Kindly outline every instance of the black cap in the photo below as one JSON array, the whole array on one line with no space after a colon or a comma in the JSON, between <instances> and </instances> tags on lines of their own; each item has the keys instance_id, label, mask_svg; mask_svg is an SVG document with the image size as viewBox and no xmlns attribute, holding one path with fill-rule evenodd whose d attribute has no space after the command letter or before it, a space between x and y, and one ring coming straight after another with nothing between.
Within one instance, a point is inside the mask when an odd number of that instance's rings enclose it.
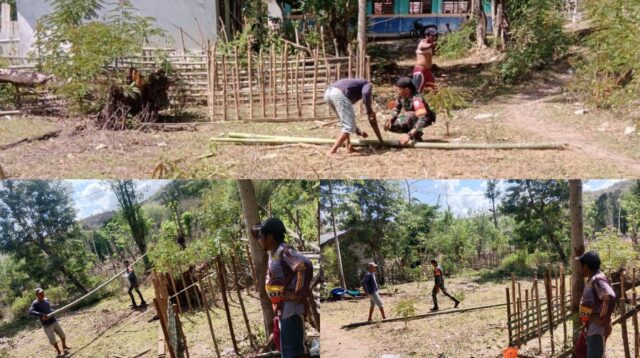
<instances>
[{"instance_id":1,"label":"black cap","mask_svg":"<svg viewBox=\"0 0 640 358\"><path fill-rule=\"evenodd\" d=\"M36 288L35 291L36 294L38 294L44 291L42 288Z\"/></svg>"},{"instance_id":2,"label":"black cap","mask_svg":"<svg viewBox=\"0 0 640 358\"><path fill-rule=\"evenodd\" d=\"M596 271L596 270L600 269L601 263L601 261L598 254L594 251L589 251L576 258L575 259L579 261L581 264L586 265L592 270Z\"/></svg>"},{"instance_id":3,"label":"black cap","mask_svg":"<svg viewBox=\"0 0 640 358\"><path fill-rule=\"evenodd\" d=\"M274 235L275 238L279 240L283 239L286 232L286 228L283 222L279 218L272 217L257 225L252 229L255 231L259 231L263 235L270 235L268 234Z\"/></svg>"},{"instance_id":4,"label":"black cap","mask_svg":"<svg viewBox=\"0 0 640 358\"><path fill-rule=\"evenodd\" d=\"M407 77L400 77L396 83L396 86L402 88L411 88L414 92L415 90L415 86L411 78Z\"/></svg>"}]
</instances>

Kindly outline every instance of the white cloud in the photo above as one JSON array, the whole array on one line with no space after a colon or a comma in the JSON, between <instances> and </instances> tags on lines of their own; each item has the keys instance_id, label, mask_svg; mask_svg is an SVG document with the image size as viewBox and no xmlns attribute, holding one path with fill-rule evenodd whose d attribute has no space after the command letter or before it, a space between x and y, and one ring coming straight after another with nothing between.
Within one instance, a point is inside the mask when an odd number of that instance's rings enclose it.
<instances>
[{"instance_id":1,"label":"white cloud","mask_svg":"<svg viewBox=\"0 0 640 358\"><path fill-rule=\"evenodd\" d=\"M624 181L620 179L609 179L607 180L588 180L583 183L583 191L588 192L596 191L604 189L610 187L619 182Z\"/></svg>"}]
</instances>

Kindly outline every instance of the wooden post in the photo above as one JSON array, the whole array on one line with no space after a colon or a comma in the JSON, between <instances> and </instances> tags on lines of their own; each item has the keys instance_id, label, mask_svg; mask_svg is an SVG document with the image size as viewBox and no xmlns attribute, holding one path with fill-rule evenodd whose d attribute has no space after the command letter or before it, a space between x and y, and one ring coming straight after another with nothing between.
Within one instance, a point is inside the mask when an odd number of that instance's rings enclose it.
<instances>
[{"instance_id":1,"label":"wooden post","mask_svg":"<svg viewBox=\"0 0 640 358\"><path fill-rule=\"evenodd\" d=\"M515 279L515 275L512 271L511 276L511 288L512 298L512 302L514 306L513 308L513 312L517 312L516 302L516 298Z\"/></svg>"},{"instance_id":2,"label":"wooden post","mask_svg":"<svg viewBox=\"0 0 640 358\"><path fill-rule=\"evenodd\" d=\"M295 79L295 86L296 100L297 116L302 119L301 105L301 101L299 92L299 71L300 57L300 53L296 53L296 62L294 75Z\"/></svg>"},{"instance_id":3,"label":"wooden post","mask_svg":"<svg viewBox=\"0 0 640 358\"><path fill-rule=\"evenodd\" d=\"M207 100L209 115L209 120L214 121L215 114L214 109L214 102L213 104L214 97L213 93L214 89L214 83L215 73L213 73L213 61L215 61L215 56L212 56L211 42L209 40L207 43Z\"/></svg>"},{"instance_id":4,"label":"wooden post","mask_svg":"<svg viewBox=\"0 0 640 358\"><path fill-rule=\"evenodd\" d=\"M239 283L239 279L237 271L236 261L234 255L230 255L231 259L232 273L233 271L234 278L236 285L236 290L238 301L240 305L244 320L247 330L248 337L252 348L257 348L252 334L250 325L244 304L242 297L240 288Z\"/></svg>"},{"instance_id":5,"label":"wooden post","mask_svg":"<svg viewBox=\"0 0 640 358\"><path fill-rule=\"evenodd\" d=\"M302 103L304 103L306 91L305 85L306 79L306 52L302 52L302 65L303 63L302 72L302 78L301 89L299 92L300 99Z\"/></svg>"},{"instance_id":6,"label":"wooden post","mask_svg":"<svg viewBox=\"0 0 640 358\"><path fill-rule=\"evenodd\" d=\"M519 336L518 340L518 344L521 345L522 344L523 334L523 320L524 316L522 310L521 286L521 285L520 281L517 283L518 289L517 303L518 319L518 336Z\"/></svg>"},{"instance_id":7,"label":"wooden post","mask_svg":"<svg viewBox=\"0 0 640 358\"><path fill-rule=\"evenodd\" d=\"M623 344L624 348L625 358L631 358L629 341L628 338L628 333L627 320L621 320L621 327ZM625 275L624 271L621 271L620 279L621 291L621 297L619 297L620 312L623 316L626 312L625 294L626 290L625 289ZM634 289L635 292L635 286Z\"/></svg>"},{"instance_id":8,"label":"wooden post","mask_svg":"<svg viewBox=\"0 0 640 358\"><path fill-rule=\"evenodd\" d=\"M177 329L178 327L179 332L178 332L182 338L184 344L184 348L186 355L187 358L189 358L190 357L188 349L188 345L187 341L186 336L184 333L180 319L178 314L175 308L176 305L173 305L173 310L175 317L176 323Z\"/></svg>"},{"instance_id":9,"label":"wooden post","mask_svg":"<svg viewBox=\"0 0 640 358\"><path fill-rule=\"evenodd\" d=\"M640 345L640 333L638 327L638 316L636 312L632 317L632 321L634 329L634 350L635 358L638 358L640 353L639 351ZM632 303L634 308L637 307L636 281L636 267L633 268L632 279L633 288L632 295Z\"/></svg>"},{"instance_id":10,"label":"wooden post","mask_svg":"<svg viewBox=\"0 0 640 358\"><path fill-rule=\"evenodd\" d=\"M528 329L530 326L530 322L529 315L530 317L529 310L529 290L527 289L525 289L525 310L526 314L525 315L527 318L525 325L525 330L529 331L528 330Z\"/></svg>"},{"instance_id":11,"label":"wooden post","mask_svg":"<svg viewBox=\"0 0 640 358\"><path fill-rule=\"evenodd\" d=\"M249 119L253 121L253 87L252 64L252 57L251 46L249 42L247 45L247 69L248 79L249 85L248 83L249 97Z\"/></svg>"},{"instance_id":12,"label":"wooden post","mask_svg":"<svg viewBox=\"0 0 640 358\"><path fill-rule=\"evenodd\" d=\"M284 68L284 74L285 96L285 108L286 118L289 118L289 75L288 68L289 70L288 63L288 45L289 44L285 43L283 52L282 56Z\"/></svg>"},{"instance_id":13,"label":"wooden post","mask_svg":"<svg viewBox=\"0 0 640 358\"><path fill-rule=\"evenodd\" d=\"M352 77L353 59L353 52L352 47L350 42L348 45L348 69L347 78L351 78Z\"/></svg>"},{"instance_id":14,"label":"wooden post","mask_svg":"<svg viewBox=\"0 0 640 358\"><path fill-rule=\"evenodd\" d=\"M367 49L367 40L366 31L367 21L366 10L367 0L359 0L358 3L358 44L358 62L359 66L358 77L365 78L366 67L365 64Z\"/></svg>"},{"instance_id":15,"label":"wooden post","mask_svg":"<svg viewBox=\"0 0 640 358\"><path fill-rule=\"evenodd\" d=\"M312 110L313 116L315 119L316 115L316 107L317 87L318 65L318 49L314 50L314 75L313 79L312 106Z\"/></svg>"},{"instance_id":16,"label":"wooden post","mask_svg":"<svg viewBox=\"0 0 640 358\"><path fill-rule=\"evenodd\" d=\"M226 54L223 54L222 61L223 84L222 102L223 110L223 119L224 121L228 120L228 114L227 93L227 88L228 84L227 75L227 65Z\"/></svg>"},{"instance_id":17,"label":"wooden post","mask_svg":"<svg viewBox=\"0 0 640 358\"><path fill-rule=\"evenodd\" d=\"M507 322L508 330L509 342L508 344L510 345L514 343L513 340L512 326L510 296L508 287L506 287L506 291L507 309Z\"/></svg>"},{"instance_id":18,"label":"wooden post","mask_svg":"<svg viewBox=\"0 0 640 358\"><path fill-rule=\"evenodd\" d=\"M237 47L238 46L234 45L234 65L233 69L234 85L234 97L236 113L236 120L239 121L241 117L240 116L239 96L240 92L239 69Z\"/></svg>"},{"instance_id":19,"label":"wooden post","mask_svg":"<svg viewBox=\"0 0 640 358\"><path fill-rule=\"evenodd\" d=\"M187 287L188 286L184 278L184 272L181 265L178 265L178 268L180 272L180 277L184 287L183 288L183 289ZM189 310L190 311L192 311L193 310L192 305L188 291L189 290L185 290L182 292L184 292L186 297Z\"/></svg>"},{"instance_id":20,"label":"wooden post","mask_svg":"<svg viewBox=\"0 0 640 358\"><path fill-rule=\"evenodd\" d=\"M214 346L215 351L218 358L220 358L220 353L217 341L211 320L209 309L208 298L206 292L206 287L202 286L201 289L202 294L203 298L204 306L207 318L208 325L210 330L210 332Z\"/></svg>"},{"instance_id":21,"label":"wooden post","mask_svg":"<svg viewBox=\"0 0 640 358\"><path fill-rule=\"evenodd\" d=\"M275 47L272 44L270 55L270 73L272 98L273 110L273 114L274 118L277 118L277 93L276 88L277 88L276 65Z\"/></svg>"},{"instance_id":22,"label":"wooden post","mask_svg":"<svg viewBox=\"0 0 640 358\"><path fill-rule=\"evenodd\" d=\"M551 356L553 356L555 352L555 345L553 331L553 299L552 286L551 288L552 283L549 271L545 271L545 290L547 301L547 306L550 338L551 342Z\"/></svg>"},{"instance_id":23,"label":"wooden post","mask_svg":"<svg viewBox=\"0 0 640 358\"><path fill-rule=\"evenodd\" d=\"M537 273L536 276L534 280L535 292L535 302L537 314L537 325L538 339L539 351L541 354L542 350L542 345L541 341L542 331L542 326L541 309L539 295L539 287L537 277Z\"/></svg>"},{"instance_id":24,"label":"wooden post","mask_svg":"<svg viewBox=\"0 0 640 358\"><path fill-rule=\"evenodd\" d=\"M225 269L224 266L221 254L217 258L218 269L217 272L218 279L226 315L230 334L235 353L241 355L239 351L234 331L229 304L227 298L225 278L223 273Z\"/></svg>"}]
</instances>

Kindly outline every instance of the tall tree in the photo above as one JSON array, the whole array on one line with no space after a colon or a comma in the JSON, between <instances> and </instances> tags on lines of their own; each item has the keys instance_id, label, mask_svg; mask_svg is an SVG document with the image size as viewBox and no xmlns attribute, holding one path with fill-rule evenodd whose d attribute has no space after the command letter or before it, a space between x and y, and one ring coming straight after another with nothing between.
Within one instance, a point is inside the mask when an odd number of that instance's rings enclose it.
<instances>
[{"instance_id":1,"label":"tall tree","mask_svg":"<svg viewBox=\"0 0 640 358\"><path fill-rule=\"evenodd\" d=\"M144 217L140 203L141 195L137 191L133 180L118 180L110 182L111 187L119 203L122 215L127 222L131 231L132 238L138 247L140 254L145 254L147 250L146 235L147 237L147 223ZM146 255L143 259L145 270L151 269L151 263Z\"/></svg>"},{"instance_id":2,"label":"tall tree","mask_svg":"<svg viewBox=\"0 0 640 358\"><path fill-rule=\"evenodd\" d=\"M567 255L563 246L566 239L567 223L567 215L566 210L568 206L569 193L567 180L509 180L510 185L507 190L506 195L501 207L502 212L513 217L518 225L516 232L523 242L531 249L538 247L541 243L540 238L545 236L552 249L564 263L568 262Z\"/></svg>"},{"instance_id":3,"label":"tall tree","mask_svg":"<svg viewBox=\"0 0 640 358\"><path fill-rule=\"evenodd\" d=\"M487 18L483 8L483 0L471 0L471 11L476 20L476 46L478 50L482 49L486 47L487 22Z\"/></svg>"},{"instance_id":4,"label":"tall tree","mask_svg":"<svg viewBox=\"0 0 640 358\"><path fill-rule=\"evenodd\" d=\"M622 207L626 213L625 218L628 225L630 235L635 246L638 245L640 230L640 180L636 180L633 185L631 190L627 193L624 194L622 201Z\"/></svg>"},{"instance_id":5,"label":"tall tree","mask_svg":"<svg viewBox=\"0 0 640 358\"><path fill-rule=\"evenodd\" d=\"M350 31L351 23L358 12L358 0L305 0L301 2L301 10L308 16L313 16L319 25L323 26L331 39L335 39L339 50L342 54L347 52L348 45L352 38L352 31Z\"/></svg>"},{"instance_id":6,"label":"tall tree","mask_svg":"<svg viewBox=\"0 0 640 358\"><path fill-rule=\"evenodd\" d=\"M338 270L339 278L341 287L347 288L344 273L342 262L342 258L340 248L339 237L337 233L337 229L336 224L334 203L333 190L333 185L331 181L328 182L329 190L329 196L331 219L332 227L334 235L334 244L336 251Z\"/></svg>"},{"instance_id":7,"label":"tall tree","mask_svg":"<svg viewBox=\"0 0 640 358\"><path fill-rule=\"evenodd\" d=\"M571 257L576 257L584 253L583 211L582 194L582 180L569 180L569 187L570 194L569 201L571 224ZM581 267L580 263L576 260L571 260L572 278L572 295L571 310L573 314L573 331L576 332L583 326L579 318L579 309L580 301L584 287L584 280L582 276ZM574 344L577 339L579 335L574 335Z\"/></svg>"},{"instance_id":8,"label":"tall tree","mask_svg":"<svg viewBox=\"0 0 640 358\"><path fill-rule=\"evenodd\" d=\"M50 273L59 273L79 290L84 293L88 292L82 281L88 258L82 256L86 251L79 227L76 223L76 214L71 201L70 189L59 182L37 180L29 181L8 181L0 183L0 250L10 255L17 260L25 260L24 270L43 285L48 286L56 277Z\"/></svg>"},{"instance_id":9,"label":"tall tree","mask_svg":"<svg viewBox=\"0 0 640 358\"><path fill-rule=\"evenodd\" d=\"M485 192L485 197L491 201L492 205L491 213L492 212L494 224L496 229L498 228L498 224L496 206L495 204L501 193L498 187L498 180L492 179L487 181L487 188Z\"/></svg>"},{"instance_id":10,"label":"tall tree","mask_svg":"<svg viewBox=\"0 0 640 358\"><path fill-rule=\"evenodd\" d=\"M274 315L271 302L266 293L264 280L266 273L268 262L267 253L252 237L251 231L253 226L260 223L259 211L255 193L255 189L251 180L238 180L238 185L246 233L249 240L249 245L252 259L258 280L256 284L258 288L262 310L264 327L267 337L273 330L273 321Z\"/></svg>"},{"instance_id":11,"label":"tall tree","mask_svg":"<svg viewBox=\"0 0 640 358\"><path fill-rule=\"evenodd\" d=\"M358 76L361 78L365 78L366 68L367 38L366 31L367 23L367 19L366 10L367 0L358 0L358 33L357 37L358 43L358 65L359 63Z\"/></svg>"}]
</instances>

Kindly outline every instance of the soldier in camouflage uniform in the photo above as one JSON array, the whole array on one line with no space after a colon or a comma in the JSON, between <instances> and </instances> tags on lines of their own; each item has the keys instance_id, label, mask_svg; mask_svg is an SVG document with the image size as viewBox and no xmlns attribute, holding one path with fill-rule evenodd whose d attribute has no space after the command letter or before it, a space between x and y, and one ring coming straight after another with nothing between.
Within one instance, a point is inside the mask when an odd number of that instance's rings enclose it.
<instances>
[{"instance_id":1,"label":"soldier in camouflage uniform","mask_svg":"<svg viewBox=\"0 0 640 358\"><path fill-rule=\"evenodd\" d=\"M400 141L401 145L405 145L412 140L421 142L424 129L436 122L435 113L431 111L428 105L420 93L418 93L412 80L407 77L401 77L396 84L398 95L395 101L396 105L392 112L391 116L384 126L385 130L397 133L405 133Z\"/></svg>"}]
</instances>

